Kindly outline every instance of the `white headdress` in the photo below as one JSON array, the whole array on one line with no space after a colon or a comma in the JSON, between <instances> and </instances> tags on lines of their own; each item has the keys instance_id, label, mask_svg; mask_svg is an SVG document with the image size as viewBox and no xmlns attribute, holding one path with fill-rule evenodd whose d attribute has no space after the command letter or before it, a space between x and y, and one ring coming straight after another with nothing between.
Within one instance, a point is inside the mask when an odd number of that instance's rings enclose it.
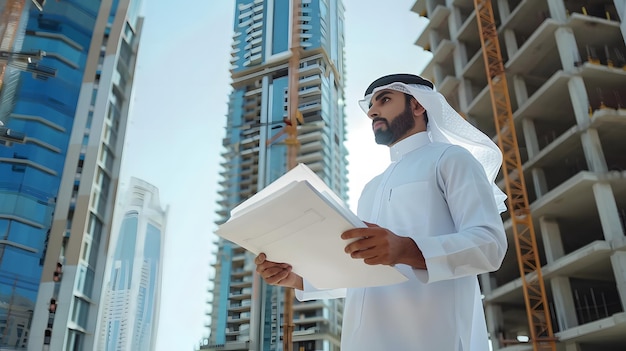
<instances>
[{"instance_id":1,"label":"white headdress","mask_svg":"<svg viewBox=\"0 0 626 351\"><path fill-rule=\"evenodd\" d=\"M443 95L437 92L432 83L418 76L407 74L397 74L380 78L371 84L366 91L364 99L359 101L360 107L367 113L370 107L371 99L376 92L386 89L399 91L413 96L427 111L428 119L427 130L432 141L453 144L461 146L468 150L482 165L489 181L493 183L494 198L501 213L507 210L504 203L506 196L495 184L495 179L502 164L502 153L496 144L486 135L468 122L451 107Z\"/></svg>"}]
</instances>

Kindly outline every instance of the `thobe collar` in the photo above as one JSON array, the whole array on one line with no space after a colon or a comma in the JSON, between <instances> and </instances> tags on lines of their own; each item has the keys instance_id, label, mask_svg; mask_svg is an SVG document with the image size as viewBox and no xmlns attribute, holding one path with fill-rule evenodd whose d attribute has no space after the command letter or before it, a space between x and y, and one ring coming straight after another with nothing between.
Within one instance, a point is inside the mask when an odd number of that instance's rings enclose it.
<instances>
[{"instance_id":1,"label":"thobe collar","mask_svg":"<svg viewBox=\"0 0 626 351\"><path fill-rule=\"evenodd\" d=\"M412 135L398 142L390 147L390 156L391 162L396 162L402 159L403 156L410 152L428 144L431 142L427 132L423 131Z\"/></svg>"}]
</instances>

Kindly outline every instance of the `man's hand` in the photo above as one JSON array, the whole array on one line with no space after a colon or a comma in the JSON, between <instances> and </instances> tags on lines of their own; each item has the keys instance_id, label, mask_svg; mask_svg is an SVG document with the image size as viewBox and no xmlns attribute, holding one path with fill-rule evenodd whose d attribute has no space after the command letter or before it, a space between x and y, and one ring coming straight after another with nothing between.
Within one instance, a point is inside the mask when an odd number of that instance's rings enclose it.
<instances>
[{"instance_id":1,"label":"man's hand","mask_svg":"<svg viewBox=\"0 0 626 351\"><path fill-rule=\"evenodd\" d=\"M288 264L284 263L278 263L266 260L266 255L262 253L255 258L255 263L257 266L256 270L259 274L268 284L294 288L299 290L303 290L303 282L302 277L296 274L291 271L292 267Z\"/></svg>"},{"instance_id":2,"label":"man's hand","mask_svg":"<svg viewBox=\"0 0 626 351\"><path fill-rule=\"evenodd\" d=\"M411 266L415 269L426 269L425 260L421 251L416 244L411 238L399 236L387 229L380 227L376 224L366 223L369 228L355 228L344 232L340 237L345 240L352 239L358 239L345 247L345 252L351 255L352 258L363 259L366 264L374 265L379 264L385 265L406 264Z\"/></svg>"}]
</instances>

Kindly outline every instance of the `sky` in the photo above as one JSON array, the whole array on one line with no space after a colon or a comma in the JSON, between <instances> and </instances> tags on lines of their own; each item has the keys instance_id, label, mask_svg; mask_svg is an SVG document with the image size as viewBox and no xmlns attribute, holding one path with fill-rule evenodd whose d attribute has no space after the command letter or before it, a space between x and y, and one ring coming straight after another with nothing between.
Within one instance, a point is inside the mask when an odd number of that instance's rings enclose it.
<instances>
[{"instance_id":1,"label":"sky","mask_svg":"<svg viewBox=\"0 0 626 351\"><path fill-rule=\"evenodd\" d=\"M134 88L120 177L120 191L125 191L131 176L142 179L159 188L161 203L169 209L165 243L162 295L157 351L194 350L208 333L206 312L210 310L209 278L212 273L210 265L215 262L215 215L222 148L221 141L225 134L228 95L230 91L230 55L232 39L234 0L144 1L142 15L145 19L135 75ZM347 121L347 136L350 207L356 212L356 201L362 188L369 179L384 170L389 161L388 148L374 144L370 121L356 104L366 87L378 77L392 73L420 73L432 56L413 44L427 23L425 19L410 11L415 0L342 0L345 6L346 72L345 96Z\"/></svg>"}]
</instances>

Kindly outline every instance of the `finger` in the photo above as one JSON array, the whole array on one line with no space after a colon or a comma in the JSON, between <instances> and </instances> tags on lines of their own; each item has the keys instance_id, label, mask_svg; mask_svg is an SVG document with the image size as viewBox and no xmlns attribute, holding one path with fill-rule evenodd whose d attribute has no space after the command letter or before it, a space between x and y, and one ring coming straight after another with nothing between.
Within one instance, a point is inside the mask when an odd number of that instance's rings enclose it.
<instances>
[{"instance_id":1,"label":"finger","mask_svg":"<svg viewBox=\"0 0 626 351\"><path fill-rule=\"evenodd\" d=\"M365 236L366 229L362 228L353 228L355 229L350 229L346 231L341 234L341 238L345 240L349 239L366 237Z\"/></svg>"},{"instance_id":2,"label":"finger","mask_svg":"<svg viewBox=\"0 0 626 351\"><path fill-rule=\"evenodd\" d=\"M256 270L257 272L262 273L267 270L276 267L280 266L279 265L273 262L269 261L263 261L262 263L258 264L257 263Z\"/></svg>"},{"instance_id":3,"label":"finger","mask_svg":"<svg viewBox=\"0 0 626 351\"><path fill-rule=\"evenodd\" d=\"M364 263L371 265L380 265L378 264L392 265L389 260L387 256L383 254L381 255L377 250L371 249L362 250L351 253L351 257L355 259L363 259Z\"/></svg>"},{"instance_id":4,"label":"finger","mask_svg":"<svg viewBox=\"0 0 626 351\"><path fill-rule=\"evenodd\" d=\"M380 257L376 256L372 257L364 259L364 263L371 265L386 264Z\"/></svg>"},{"instance_id":5,"label":"finger","mask_svg":"<svg viewBox=\"0 0 626 351\"><path fill-rule=\"evenodd\" d=\"M288 277L288 276L291 271L290 269L286 269L275 267L275 268L267 270L264 274L265 275L262 275L265 281L270 284L277 284L281 282L283 280Z\"/></svg>"},{"instance_id":6,"label":"finger","mask_svg":"<svg viewBox=\"0 0 626 351\"><path fill-rule=\"evenodd\" d=\"M376 224L367 222L363 222L367 225L368 228L376 227L380 227Z\"/></svg>"},{"instance_id":7,"label":"finger","mask_svg":"<svg viewBox=\"0 0 626 351\"><path fill-rule=\"evenodd\" d=\"M256 271L262 275L264 276L269 275L271 275L273 271L274 272L278 271L282 269L291 269L291 265L290 265L286 263L278 263L270 261L264 261L264 262L256 266Z\"/></svg>"},{"instance_id":8,"label":"finger","mask_svg":"<svg viewBox=\"0 0 626 351\"><path fill-rule=\"evenodd\" d=\"M360 246L357 241L347 245L346 246L344 249L345 252L349 254L352 254L361 250Z\"/></svg>"},{"instance_id":9,"label":"finger","mask_svg":"<svg viewBox=\"0 0 626 351\"><path fill-rule=\"evenodd\" d=\"M344 251L352 256L356 254L357 253L362 256L357 257L359 258L363 258L365 254L364 251L370 250L375 247L371 239L367 238L363 238L363 239L358 240L351 243L347 245L344 249Z\"/></svg>"},{"instance_id":10,"label":"finger","mask_svg":"<svg viewBox=\"0 0 626 351\"><path fill-rule=\"evenodd\" d=\"M374 256L372 248L364 246L360 248L351 247L349 252L346 252L350 254L352 258L368 258Z\"/></svg>"},{"instance_id":11,"label":"finger","mask_svg":"<svg viewBox=\"0 0 626 351\"><path fill-rule=\"evenodd\" d=\"M266 255L264 253L260 253L255 259L254 261L256 265L259 265L263 263L266 259Z\"/></svg>"}]
</instances>

